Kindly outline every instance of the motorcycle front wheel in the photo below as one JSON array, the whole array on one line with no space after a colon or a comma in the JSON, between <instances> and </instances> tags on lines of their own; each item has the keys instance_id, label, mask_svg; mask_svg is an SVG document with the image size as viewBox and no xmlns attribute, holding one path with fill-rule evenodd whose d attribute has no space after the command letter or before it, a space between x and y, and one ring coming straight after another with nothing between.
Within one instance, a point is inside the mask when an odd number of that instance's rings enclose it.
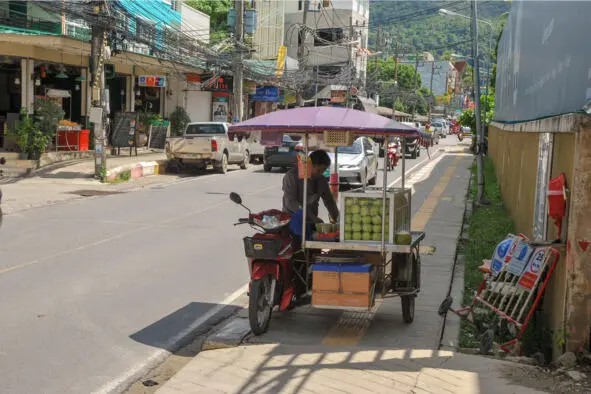
<instances>
[{"instance_id":1,"label":"motorcycle front wheel","mask_svg":"<svg viewBox=\"0 0 591 394\"><path fill-rule=\"evenodd\" d=\"M249 321L251 329L254 335L263 335L268 329L271 317L273 305L272 304L272 294L271 296L272 287L271 283L273 279L269 276L252 281L251 289L249 299Z\"/></svg>"}]
</instances>

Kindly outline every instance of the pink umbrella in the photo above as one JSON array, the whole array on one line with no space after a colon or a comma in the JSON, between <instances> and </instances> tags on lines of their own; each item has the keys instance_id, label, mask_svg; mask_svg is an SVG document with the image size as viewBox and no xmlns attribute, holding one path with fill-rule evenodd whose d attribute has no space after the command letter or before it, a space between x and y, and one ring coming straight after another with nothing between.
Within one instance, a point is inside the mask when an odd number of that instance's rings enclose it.
<instances>
[{"instance_id":1,"label":"pink umbrella","mask_svg":"<svg viewBox=\"0 0 591 394\"><path fill-rule=\"evenodd\" d=\"M418 131L414 128L388 118L372 113L336 107L304 107L277 111L260 116L229 126L229 132L250 132L254 131L299 133L332 131L334 130L352 131L357 134L386 134L394 136L419 136Z\"/></svg>"}]
</instances>

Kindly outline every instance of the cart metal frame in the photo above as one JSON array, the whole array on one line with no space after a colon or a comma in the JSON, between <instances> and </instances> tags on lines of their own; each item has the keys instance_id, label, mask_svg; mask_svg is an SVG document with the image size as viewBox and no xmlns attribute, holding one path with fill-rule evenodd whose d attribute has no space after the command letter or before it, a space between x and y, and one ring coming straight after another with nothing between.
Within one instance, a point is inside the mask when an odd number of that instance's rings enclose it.
<instances>
[{"instance_id":1,"label":"cart metal frame","mask_svg":"<svg viewBox=\"0 0 591 394\"><path fill-rule=\"evenodd\" d=\"M420 243L425 239L425 232L411 232L411 243L407 245L392 244L387 242L385 229L386 217L386 204L388 184L388 171L385 170L388 158L385 154L382 162L384 166L382 192L382 238L380 243L360 242L340 242L308 241L306 221L307 216L308 184L308 178L304 179L303 195L303 217L302 250L304 254L304 261L299 261L306 264L306 277L304 278L297 274L304 282L309 294L311 279L311 267L314 263L312 260L314 251L323 250L371 253L380 254L381 258L380 264L373 264L378 271L371 290L372 306L375 301L377 283L381 284L381 297L401 297L403 313L403 318L406 323L411 323L414 318L414 299L419 294L421 281L420 274ZM309 135L315 132L291 132L295 134L304 134L304 145L305 157L309 158ZM403 154L401 164L401 189L405 191L405 181L406 171L405 154ZM388 138L392 133L385 132L383 133L358 133L367 136L384 136L383 148L387 149ZM372 308L359 308L334 306L329 309L357 310L367 310ZM403 280L398 280L401 276L394 277L394 269L404 269ZM405 138L401 138L401 151L405 152ZM308 160L306 160L304 173L308 174ZM338 159L338 150L335 150L335 163ZM390 273L385 272L389 264L391 268ZM351 131L354 136L358 136L355 131ZM326 309L325 305L318 308ZM335 165L335 172L339 167Z\"/></svg>"}]
</instances>

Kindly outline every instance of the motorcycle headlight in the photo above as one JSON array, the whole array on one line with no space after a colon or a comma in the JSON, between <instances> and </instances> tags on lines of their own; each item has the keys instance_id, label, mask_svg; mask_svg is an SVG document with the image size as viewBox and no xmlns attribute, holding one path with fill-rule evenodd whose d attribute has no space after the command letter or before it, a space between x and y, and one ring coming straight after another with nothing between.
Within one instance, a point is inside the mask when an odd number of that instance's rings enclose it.
<instances>
[{"instance_id":1,"label":"motorcycle headlight","mask_svg":"<svg viewBox=\"0 0 591 394\"><path fill-rule=\"evenodd\" d=\"M290 220L288 219L284 220L280 220L280 217L275 215L265 215L260 219L256 218L252 220L255 224L261 227L266 230L274 230L282 227L288 224Z\"/></svg>"}]
</instances>

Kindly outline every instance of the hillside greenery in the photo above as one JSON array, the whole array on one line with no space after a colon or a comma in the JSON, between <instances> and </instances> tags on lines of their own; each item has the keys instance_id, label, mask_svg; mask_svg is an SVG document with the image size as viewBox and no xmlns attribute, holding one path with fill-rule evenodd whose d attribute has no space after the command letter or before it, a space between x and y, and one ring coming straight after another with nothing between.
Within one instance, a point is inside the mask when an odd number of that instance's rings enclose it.
<instances>
[{"instance_id":1,"label":"hillside greenery","mask_svg":"<svg viewBox=\"0 0 591 394\"><path fill-rule=\"evenodd\" d=\"M464 56L470 56L471 50L471 37L470 20L457 16L441 15L438 9L445 9L469 16L471 11L470 3L465 1L408 1L370 0L369 46L376 49L376 32L379 25L383 25L383 32L392 38L391 47L381 49L393 55L394 41L398 41L401 54L419 51L427 51L433 53L435 57L441 59L444 55L453 53ZM502 15L510 10L510 3L499 1L480 1L478 5L478 18L493 23L493 41L498 36L503 19ZM479 23L481 46L484 55L488 49L489 27Z\"/></svg>"}]
</instances>

